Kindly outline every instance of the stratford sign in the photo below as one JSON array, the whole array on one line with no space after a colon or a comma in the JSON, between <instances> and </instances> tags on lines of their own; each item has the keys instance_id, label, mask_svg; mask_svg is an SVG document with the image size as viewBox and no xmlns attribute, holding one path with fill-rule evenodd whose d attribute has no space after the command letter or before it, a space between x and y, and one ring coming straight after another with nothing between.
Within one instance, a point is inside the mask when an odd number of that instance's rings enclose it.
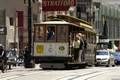
<instances>
[{"instance_id":1,"label":"stratford sign","mask_svg":"<svg viewBox=\"0 0 120 80\"><path fill-rule=\"evenodd\" d=\"M42 10L45 11L67 11L71 6L75 6L76 4L76 0L43 0L42 3Z\"/></svg>"}]
</instances>

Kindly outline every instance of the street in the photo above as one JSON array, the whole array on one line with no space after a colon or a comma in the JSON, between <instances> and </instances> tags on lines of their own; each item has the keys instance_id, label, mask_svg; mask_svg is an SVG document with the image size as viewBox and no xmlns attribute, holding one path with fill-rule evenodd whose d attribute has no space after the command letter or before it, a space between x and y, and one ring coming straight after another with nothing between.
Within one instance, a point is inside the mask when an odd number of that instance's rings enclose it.
<instances>
[{"instance_id":1,"label":"street","mask_svg":"<svg viewBox=\"0 0 120 80\"><path fill-rule=\"evenodd\" d=\"M44 70L40 69L38 65L36 66L38 67L30 69L26 69L23 67L15 67L11 70L8 70L8 71L4 73L0 73L0 80L120 80L120 66L112 67L103 67L105 66L97 67L87 67L86 69L82 69L66 70Z\"/></svg>"},{"instance_id":2,"label":"street","mask_svg":"<svg viewBox=\"0 0 120 80\"><path fill-rule=\"evenodd\" d=\"M0 71L0 80L120 80L120 65L116 65L120 63L120 6L120 0L0 0L0 69L3 71ZM6 64L8 65L9 69L6 70ZM74 68L76 69L62 69L65 68ZM104 66L97 66L99 65L106 65ZM87 68L86 65L90 65ZM36 64L34 69L34 64ZM53 69L48 69L52 67ZM55 68L60 68L56 70ZM11 68L12 65L12 70Z\"/></svg>"}]
</instances>

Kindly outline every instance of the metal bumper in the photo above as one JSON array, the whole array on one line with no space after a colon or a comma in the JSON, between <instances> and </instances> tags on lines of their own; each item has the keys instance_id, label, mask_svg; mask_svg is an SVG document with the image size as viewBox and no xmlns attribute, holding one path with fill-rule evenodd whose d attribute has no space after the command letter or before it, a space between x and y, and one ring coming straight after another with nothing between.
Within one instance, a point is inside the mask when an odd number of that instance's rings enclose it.
<instances>
[{"instance_id":1,"label":"metal bumper","mask_svg":"<svg viewBox=\"0 0 120 80\"><path fill-rule=\"evenodd\" d=\"M33 58L36 64L37 63L60 63L67 62L72 60L72 57L68 56L67 57L61 56L33 56Z\"/></svg>"}]
</instances>

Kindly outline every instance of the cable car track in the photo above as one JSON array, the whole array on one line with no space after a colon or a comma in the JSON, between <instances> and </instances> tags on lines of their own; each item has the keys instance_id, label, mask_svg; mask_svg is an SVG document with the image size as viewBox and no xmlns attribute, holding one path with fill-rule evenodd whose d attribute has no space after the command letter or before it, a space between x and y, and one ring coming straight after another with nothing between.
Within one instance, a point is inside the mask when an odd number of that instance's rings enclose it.
<instances>
[{"instance_id":1,"label":"cable car track","mask_svg":"<svg viewBox=\"0 0 120 80\"><path fill-rule=\"evenodd\" d=\"M113 69L108 69L105 71L96 71L84 74L80 75L82 74L79 75L75 74L77 75L72 75L66 76L55 80L88 80L95 77L105 74L107 72L111 71Z\"/></svg>"},{"instance_id":2,"label":"cable car track","mask_svg":"<svg viewBox=\"0 0 120 80\"><path fill-rule=\"evenodd\" d=\"M66 75L63 75L62 77L62 74L60 78L58 74L57 77L51 80L88 80L95 77L102 75L104 75L104 74L113 70L113 68L109 68L107 69L103 68L105 69L99 70L100 69L91 71L93 69L90 69L90 71L86 69L83 71L84 73L81 72L80 74L77 70L76 72L76 70L72 72L70 71L70 74ZM1 76L0 79L1 80L14 80L18 79L22 77L28 77L32 75L37 75L35 74L43 73L40 75L48 76L46 75L52 74L50 73L54 70L50 71L52 70L48 71L50 70L44 71L45 70L38 71L32 72L34 71L29 70L25 72L16 73L18 72L16 72L10 75L4 75L8 73L5 73L2 75L0 75ZM40 77L38 74L38 79ZM69 72L69 71L67 72L68 74ZM62 72L64 72L63 70ZM38 80L37 78L36 80ZM46 80L48 80L47 78Z\"/></svg>"},{"instance_id":3,"label":"cable car track","mask_svg":"<svg viewBox=\"0 0 120 80\"><path fill-rule=\"evenodd\" d=\"M76 75L71 75L67 76L57 79L58 80L63 80L67 78L70 78L66 80L71 80L84 76L95 73L97 73L97 71L93 71L95 72L86 73L88 74Z\"/></svg>"}]
</instances>

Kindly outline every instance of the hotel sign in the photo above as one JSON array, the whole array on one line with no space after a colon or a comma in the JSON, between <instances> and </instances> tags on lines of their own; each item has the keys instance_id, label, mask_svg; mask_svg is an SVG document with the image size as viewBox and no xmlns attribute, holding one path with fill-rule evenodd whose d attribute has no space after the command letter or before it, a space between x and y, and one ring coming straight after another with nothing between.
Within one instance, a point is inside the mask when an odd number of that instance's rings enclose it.
<instances>
[{"instance_id":1,"label":"hotel sign","mask_svg":"<svg viewBox=\"0 0 120 80\"><path fill-rule=\"evenodd\" d=\"M42 10L45 11L67 11L70 7L71 6L75 6L76 4L76 0L43 0L42 3Z\"/></svg>"}]
</instances>

